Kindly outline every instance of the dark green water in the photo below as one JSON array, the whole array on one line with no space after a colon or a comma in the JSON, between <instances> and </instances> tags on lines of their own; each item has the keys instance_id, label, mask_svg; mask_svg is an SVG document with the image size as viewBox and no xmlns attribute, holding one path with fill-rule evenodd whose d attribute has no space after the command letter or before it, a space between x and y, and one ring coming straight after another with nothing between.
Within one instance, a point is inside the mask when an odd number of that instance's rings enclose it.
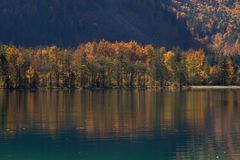
<instances>
[{"instance_id":1,"label":"dark green water","mask_svg":"<svg viewBox=\"0 0 240 160\"><path fill-rule=\"evenodd\" d=\"M217 90L178 92L138 91L121 91L114 90L110 91L95 91L97 92L86 91L62 92L64 91L12 92L0 91L0 160L160 160L177 159L181 160L192 159L206 160L209 159L240 159L240 91L234 90Z\"/></svg>"}]
</instances>

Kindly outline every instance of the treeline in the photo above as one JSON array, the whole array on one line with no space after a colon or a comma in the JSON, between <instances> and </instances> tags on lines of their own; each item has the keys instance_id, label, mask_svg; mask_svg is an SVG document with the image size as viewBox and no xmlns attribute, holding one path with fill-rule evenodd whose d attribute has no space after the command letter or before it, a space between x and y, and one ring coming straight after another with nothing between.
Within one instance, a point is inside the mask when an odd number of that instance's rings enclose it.
<instances>
[{"instance_id":1,"label":"treeline","mask_svg":"<svg viewBox=\"0 0 240 160\"><path fill-rule=\"evenodd\" d=\"M141 46L134 42L119 42L111 43L102 39L100 42L90 42L86 44L82 44L76 49L62 49L55 46L43 47L34 49L18 48L14 46L0 45L0 87L9 89L30 88L119 88L123 87L132 88L139 87L144 88L148 87L169 88L180 88L187 85L240 85L240 59L239 55L225 56L218 54L210 55L206 55L203 50L191 50L184 52L178 48L167 50L163 47L159 48L155 48L151 45Z\"/></svg>"}]
</instances>

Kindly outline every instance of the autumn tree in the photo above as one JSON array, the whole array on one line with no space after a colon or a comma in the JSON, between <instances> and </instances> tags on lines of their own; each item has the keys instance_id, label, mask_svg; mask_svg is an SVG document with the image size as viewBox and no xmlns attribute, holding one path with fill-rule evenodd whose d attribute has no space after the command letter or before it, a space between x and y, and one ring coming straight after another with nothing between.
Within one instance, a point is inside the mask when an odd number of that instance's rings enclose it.
<instances>
[{"instance_id":1,"label":"autumn tree","mask_svg":"<svg viewBox=\"0 0 240 160\"><path fill-rule=\"evenodd\" d=\"M127 72L127 55L125 49L125 44L122 42L118 43L115 43L115 48L114 46L115 52L115 56L114 56L116 76L117 86L119 87L123 87L124 79Z\"/></svg>"},{"instance_id":2,"label":"autumn tree","mask_svg":"<svg viewBox=\"0 0 240 160\"><path fill-rule=\"evenodd\" d=\"M228 60L227 61L227 71L228 75L227 80L227 85L233 85L235 82L235 68L233 63L231 59L230 59Z\"/></svg>"},{"instance_id":3,"label":"autumn tree","mask_svg":"<svg viewBox=\"0 0 240 160\"><path fill-rule=\"evenodd\" d=\"M25 80L26 80L25 76L25 72L28 67L28 65L26 59L23 54L21 50L13 46L10 46L6 48L6 58L8 62L9 82L10 80L9 87L12 88L24 88L25 86Z\"/></svg>"},{"instance_id":4,"label":"autumn tree","mask_svg":"<svg viewBox=\"0 0 240 160\"><path fill-rule=\"evenodd\" d=\"M234 84L235 78L235 68L233 63L232 60L227 57L222 57L219 65L220 67L219 76L219 80L220 84L225 85L229 85Z\"/></svg>"},{"instance_id":5,"label":"autumn tree","mask_svg":"<svg viewBox=\"0 0 240 160\"><path fill-rule=\"evenodd\" d=\"M9 83L8 68L8 63L6 57L6 46L2 45L0 45L0 69L1 83L1 87L4 87L9 88Z\"/></svg>"},{"instance_id":6,"label":"autumn tree","mask_svg":"<svg viewBox=\"0 0 240 160\"><path fill-rule=\"evenodd\" d=\"M26 72L26 77L28 81L28 87L31 88L37 88L38 86L38 75L34 68L30 65L27 71Z\"/></svg>"},{"instance_id":7,"label":"autumn tree","mask_svg":"<svg viewBox=\"0 0 240 160\"><path fill-rule=\"evenodd\" d=\"M75 85L78 87L82 87L84 88L88 86L89 84L89 80L90 72L88 67L88 63L87 54L85 51L85 46L83 45L81 45L74 51L73 56L72 65L73 71L76 77Z\"/></svg>"},{"instance_id":8,"label":"autumn tree","mask_svg":"<svg viewBox=\"0 0 240 160\"><path fill-rule=\"evenodd\" d=\"M183 51L182 51L178 48L174 48L173 51L175 53L174 60L174 66L173 64L174 72L174 77L175 81L179 86L181 89L186 83L186 73L185 60L185 56Z\"/></svg>"},{"instance_id":9,"label":"autumn tree","mask_svg":"<svg viewBox=\"0 0 240 160\"><path fill-rule=\"evenodd\" d=\"M163 46L162 48L155 50L154 56L153 56L151 61L152 65L152 72L153 78L155 82L155 86L160 86L160 88L164 88L165 87L165 83L167 78L167 69L164 64L164 57L163 59L164 54L166 51L166 50Z\"/></svg>"},{"instance_id":10,"label":"autumn tree","mask_svg":"<svg viewBox=\"0 0 240 160\"><path fill-rule=\"evenodd\" d=\"M188 51L188 52L186 56L186 67L188 82L191 84L200 84L204 82L206 80L207 76L206 71L204 69L205 58L205 54L203 50L201 48L200 50L194 51L192 50Z\"/></svg>"}]
</instances>

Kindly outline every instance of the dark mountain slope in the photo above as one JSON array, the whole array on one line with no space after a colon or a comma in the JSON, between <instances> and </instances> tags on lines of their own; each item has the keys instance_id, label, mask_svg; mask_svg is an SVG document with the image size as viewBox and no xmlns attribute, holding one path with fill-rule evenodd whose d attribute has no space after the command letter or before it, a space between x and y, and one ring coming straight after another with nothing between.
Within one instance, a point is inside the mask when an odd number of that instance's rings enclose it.
<instances>
[{"instance_id":1,"label":"dark mountain slope","mask_svg":"<svg viewBox=\"0 0 240 160\"><path fill-rule=\"evenodd\" d=\"M135 40L141 44L150 43L158 46L163 45L170 47L175 46L179 46L183 48L188 48L194 45L191 35L186 29L184 23L176 20L175 16L166 11L163 6L162 0L124 0L120 1L112 0L1 0L0 11L0 41L3 43L11 43L24 46L33 46L44 45L53 43L62 46L74 46L80 43L94 40L105 39L111 41L121 40L126 41Z\"/></svg>"}]
</instances>

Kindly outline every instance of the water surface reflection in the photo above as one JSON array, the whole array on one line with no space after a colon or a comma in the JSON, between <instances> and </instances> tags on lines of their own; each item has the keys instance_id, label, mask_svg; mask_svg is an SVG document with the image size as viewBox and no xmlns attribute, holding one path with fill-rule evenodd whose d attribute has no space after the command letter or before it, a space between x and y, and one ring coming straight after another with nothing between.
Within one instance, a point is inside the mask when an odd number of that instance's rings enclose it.
<instances>
[{"instance_id":1,"label":"water surface reflection","mask_svg":"<svg viewBox=\"0 0 240 160\"><path fill-rule=\"evenodd\" d=\"M89 91L62 91L14 92L0 91L0 159L108 159L217 159L239 159L240 155L240 91L234 90L221 90L199 91L177 92L141 91L136 90L130 91L106 90L108 91L97 91L93 92Z\"/></svg>"}]
</instances>

